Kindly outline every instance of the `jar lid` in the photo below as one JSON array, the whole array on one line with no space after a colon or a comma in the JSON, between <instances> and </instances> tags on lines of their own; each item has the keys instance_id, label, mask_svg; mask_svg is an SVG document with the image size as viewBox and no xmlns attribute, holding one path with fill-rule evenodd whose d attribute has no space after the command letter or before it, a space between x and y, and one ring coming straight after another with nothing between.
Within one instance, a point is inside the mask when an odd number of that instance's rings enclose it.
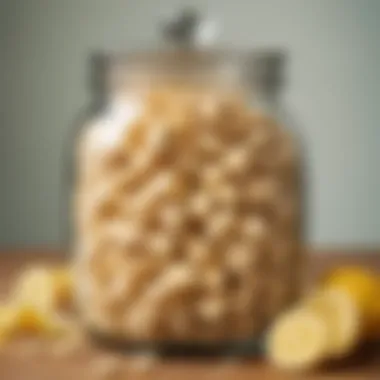
<instances>
[{"instance_id":1,"label":"jar lid","mask_svg":"<svg viewBox=\"0 0 380 380\"><path fill-rule=\"evenodd\" d=\"M217 48L216 44L219 28L218 24L210 18L202 17L198 11L193 8L186 8L171 15L162 21L159 27L159 33L162 43L158 48L153 49L125 50L109 51L105 54L112 60L130 62L145 62L152 61L158 64L160 63L167 64L171 61L178 64L186 63L186 61L193 61L193 63L210 64L222 59L226 59L243 60L255 65L267 65L273 68L282 64L286 52L282 49L251 49L250 50Z\"/></svg>"},{"instance_id":2,"label":"jar lid","mask_svg":"<svg viewBox=\"0 0 380 380\"><path fill-rule=\"evenodd\" d=\"M202 73L206 76L213 71L226 77L241 75L253 84L268 85L277 85L282 82L284 64L286 57L285 49L233 49L217 48L214 43L217 37L218 29L216 23L201 17L199 13L193 9L187 8L172 15L161 23L160 32L163 42L162 46L154 49L126 50L111 50L96 54L100 73L106 73L110 67L118 67L130 72L148 72L153 73L170 72L173 76L192 73ZM102 57L99 64L99 57Z\"/></svg>"}]
</instances>

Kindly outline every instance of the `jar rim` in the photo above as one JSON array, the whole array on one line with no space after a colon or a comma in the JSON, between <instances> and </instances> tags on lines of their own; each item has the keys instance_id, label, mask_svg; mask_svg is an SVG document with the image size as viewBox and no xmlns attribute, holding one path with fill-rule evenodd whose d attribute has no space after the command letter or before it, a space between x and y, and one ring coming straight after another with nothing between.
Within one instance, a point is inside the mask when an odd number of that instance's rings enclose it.
<instances>
[{"instance_id":1,"label":"jar rim","mask_svg":"<svg viewBox=\"0 0 380 380\"><path fill-rule=\"evenodd\" d=\"M131 85L131 81L142 80L155 81L159 79L184 80L202 83L214 83L213 81L222 81L222 83L239 85L248 89L254 87L263 89L267 88L278 89L283 82L283 71L287 56L286 50L277 48L235 49L181 49L177 48L173 49L157 49L122 51L104 51L95 55L102 64L97 74L102 78L109 91L125 88Z\"/></svg>"},{"instance_id":2,"label":"jar rim","mask_svg":"<svg viewBox=\"0 0 380 380\"><path fill-rule=\"evenodd\" d=\"M250 65L259 63L271 64L282 65L285 61L287 57L287 50L283 48L266 48L244 49L200 49L178 48L170 49L143 49L119 51L104 51L101 55L108 61L110 65L114 64L139 65L149 64L158 65L169 65L173 63L177 65L181 64L190 65L208 65L217 64L225 62L234 62L238 64Z\"/></svg>"}]
</instances>

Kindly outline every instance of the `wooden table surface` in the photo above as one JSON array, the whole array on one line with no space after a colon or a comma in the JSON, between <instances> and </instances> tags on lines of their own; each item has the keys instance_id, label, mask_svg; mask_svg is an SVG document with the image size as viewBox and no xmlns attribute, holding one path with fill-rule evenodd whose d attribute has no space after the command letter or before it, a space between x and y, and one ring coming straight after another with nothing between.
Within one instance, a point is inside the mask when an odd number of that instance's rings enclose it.
<instances>
[{"instance_id":1,"label":"wooden table surface","mask_svg":"<svg viewBox=\"0 0 380 380\"><path fill-rule=\"evenodd\" d=\"M123 364L123 370L117 376L109 379L152 379L175 380L214 380L232 379L241 380L333 380L346 379L355 380L380 380L380 345L366 346L350 359L345 361L309 374L283 373L271 367L265 363L264 359L254 358L242 360L202 359L187 358L163 359L142 370L137 370L136 363L132 366L126 363L135 360L121 355L116 359L115 354L109 353L103 349L87 344L74 354L63 356L55 354L50 344L37 350L32 349L31 342L23 342L4 347L0 353L0 380L82 380L101 379L102 366L107 362L117 361ZM312 280L320 273L336 265L349 264L358 264L368 266L380 270L380 252L339 252L333 251L310 255L309 272L308 280ZM0 255L0 295L5 296L10 286L12 280L24 266L33 263L51 263L60 262L64 259L57 254L34 252L20 252L9 254Z\"/></svg>"}]
</instances>

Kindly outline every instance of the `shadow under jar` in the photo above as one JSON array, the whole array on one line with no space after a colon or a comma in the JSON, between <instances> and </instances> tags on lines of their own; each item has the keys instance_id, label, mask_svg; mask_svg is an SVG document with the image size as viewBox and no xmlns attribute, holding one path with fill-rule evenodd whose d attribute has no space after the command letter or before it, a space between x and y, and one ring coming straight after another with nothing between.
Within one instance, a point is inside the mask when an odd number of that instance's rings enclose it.
<instances>
[{"instance_id":1,"label":"shadow under jar","mask_svg":"<svg viewBox=\"0 0 380 380\"><path fill-rule=\"evenodd\" d=\"M276 91L283 58L282 53L265 51L250 52L183 49L141 52L109 56L107 105L101 115L87 125L82 131L77 148L75 192L75 257L78 308L85 324L97 337L126 345L146 344L158 347L196 347L210 349L241 347L248 342L256 342L272 319L297 298L300 288L302 257L300 159L296 144L277 112L278 100Z\"/></svg>"}]
</instances>

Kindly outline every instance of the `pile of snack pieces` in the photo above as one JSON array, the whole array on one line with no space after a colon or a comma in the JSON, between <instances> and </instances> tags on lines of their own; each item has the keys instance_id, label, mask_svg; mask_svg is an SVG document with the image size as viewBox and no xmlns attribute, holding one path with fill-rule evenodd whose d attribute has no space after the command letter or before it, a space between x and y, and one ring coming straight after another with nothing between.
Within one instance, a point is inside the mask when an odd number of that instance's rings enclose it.
<instances>
[{"instance_id":1,"label":"pile of snack pieces","mask_svg":"<svg viewBox=\"0 0 380 380\"><path fill-rule=\"evenodd\" d=\"M297 305L286 311L274 321L266 336L266 348L265 353L270 363L282 369L297 370L309 370L327 361L348 356L364 341L380 339L380 277L369 270L358 267L341 267L329 273L314 290ZM71 269L63 267L33 267L22 272L11 291L8 298L0 308L0 347L5 348L11 343L19 338L30 337L38 342L42 340L59 344L50 347L49 352L60 357L69 356L86 346L86 340L80 325L78 316L72 311L74 289ZM137 372L144 372L153 368L159 358L150 352L131 359L122 356L118 357L110 355L105 351L91 363L91 369L104 379L110 379L128 369ZM37 346L31 346L35 351Z\"/></svg>"},{"instance_id":2,"label":"pile of snack pieces","mask_svg":"<svg viewBox=\"0 0 380 380\"><path fill-rule=\"evenodd\" d=\"M259 335L270 321L296 298L299 289L300 255L298 159L291 139L283 128L259 112L254 113L242 98L230 94L185 88L164 88L153 90L127 102L122 110L98 120L86 130L79 147L76 198L77 224L77 266L81 283L80 304L85 305L83 313L88 322L98 329L134 340L201 340L240 339Z\"/></svg>"},{"instance_id":3,"label":"pile of snack pieces","mask_svg":"<svg viewBox=\"0 0 380 380\"><path fill-rule=\"evenodd\" d=\"M83 363L84 372L93 374L95 378L104 379L115 379L127 373L142 374L152 369L157 361L157 356L150 352L144 352L126 358L121 355L117 356L112 352L105 350L98 350L88 342L85 331L75 310L74 293L74 272L71 266L48 266L36 265L23 270L16 279L8 295L0 306L0 355L4 352L13 353L21 357L37 357L51 355L59 359L73 358L88 351L92 353L91 358Z\"/></svg>"},{"instance_id":4,"label":"pile of snack pieces","mask_svg":"<svg viewBox=\"0 0 380 380\"><path fill-rule=\"evenodd\" d=\"M0 345L16 337L24 335L42 334L46 336L57 337L61 336L66 333L74 331L74 320L71 315L72 311L72 298L73 288L72 271L65 267L50 267L37 266L26 270L21 273L11 290L7 299L0 307Z\"/></svg>"}]
</instances>

